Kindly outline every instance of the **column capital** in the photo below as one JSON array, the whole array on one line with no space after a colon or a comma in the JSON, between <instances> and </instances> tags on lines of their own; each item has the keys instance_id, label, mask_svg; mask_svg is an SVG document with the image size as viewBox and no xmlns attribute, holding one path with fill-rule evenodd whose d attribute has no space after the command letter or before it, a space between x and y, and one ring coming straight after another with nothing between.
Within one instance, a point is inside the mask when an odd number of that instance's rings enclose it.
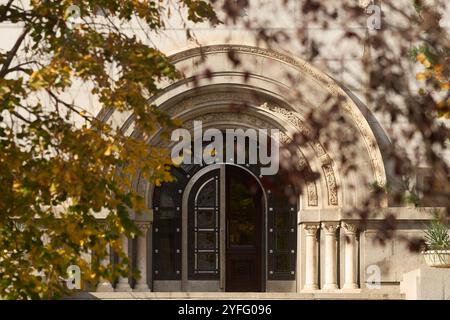
<instances>
[{"instance_id":1,"label":"column capital","mask_svg":"<svg viewBox=\"0 0 450 320\"><path fill-rule=\"evenodd\" d=\"M146 221L135 221L135 223L137 227L141 232L145 234L147 230L148 230L150 226L150 222Z\"/></svg>"},{"instance_id":2,"label":"column capital","mask_svg":"<svg viewBox=\"0 0 450 320\"><path fill-rule=\"evenodd\" d=\"M318 223L305 223L304 222L303 227L305 230L307 235L313 236L316 235L317 232L320 227L320 224Z\"/></svg>"},{"instance_id":3,"label":"column capital","mask_svg":"<svg viewBox=\"0 0 450 320\"><path fill-rule=\"evenodd\" d=\"M321 224L322 230L323 228L325 230L325 234L335 234L337 229L338 229L340 225L339 222L322 222Z\"/></svg>"},{"instance_id":4,"label":"column capital","mask_svg":"<svg viewBox=\"0 0 450 320\"><path fill-rule=\"evenodd\" d=\"M346 234L356 234L358 229L358 225L357 227L356 223L352 223L343 221L341 222L341 226L344 230Z\"/></svg>"}]
</instances>

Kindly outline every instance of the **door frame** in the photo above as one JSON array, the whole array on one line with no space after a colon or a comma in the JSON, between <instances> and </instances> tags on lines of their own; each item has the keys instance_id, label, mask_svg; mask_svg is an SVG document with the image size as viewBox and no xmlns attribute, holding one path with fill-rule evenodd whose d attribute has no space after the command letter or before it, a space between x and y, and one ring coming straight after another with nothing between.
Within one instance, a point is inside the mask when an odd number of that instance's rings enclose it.
<instances>
[{"instance_id":1,"label":"door frame","mask_svg":"<svg viewBox=\"0 0 450 320\"><path fill-rule=\"evenodd\" d=\"M220 219L219 236L219 261L220 265L219 288L220 291L225 291L226 261L226 237L225 229L226 209L226 194L225 192L226 166L235 166L249 173L258 183L262 191L263 197L262 221L261 230L262 234L261 263L261 288L264 293L266 289L267 275L266 276L268 262L266 250L267 246L267 216L268 204L266 192L259 178L247 168L242 166L231 163L219 163L205 166L196 173L192 177L187 184L183 192L182 203L182 222L181 229L182 247L181 290L185 292L189 290L188 281L188 223L189 195L196 182L205 174L216 169L220 170L219 178L220 204L220 211L219 215Z\"/></svg>"}]
</instances>

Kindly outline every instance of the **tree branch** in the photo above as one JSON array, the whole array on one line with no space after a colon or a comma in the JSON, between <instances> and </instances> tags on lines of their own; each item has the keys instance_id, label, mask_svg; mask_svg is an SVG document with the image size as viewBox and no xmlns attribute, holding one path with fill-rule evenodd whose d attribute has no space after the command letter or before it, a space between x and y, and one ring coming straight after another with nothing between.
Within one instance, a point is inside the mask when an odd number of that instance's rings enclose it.
<instances>
[{"instance_id":1,"label":"tree branch","mask_svg":"<svg viewBox=\"0 0 450 320\"><path fill-rule=\"evenodd\" d=\"M0 71L0 78L3 78L8 74L8 70L11 63L13 59L20 47L27 34L30 30L30 26L27 26L17 40L13 47L10 51L8 51L6 59Z\"/></svg>"},{"instance_id":2,"label":"tree branch","mask_svg":"<svg viewBox=\"0 0 450 320\"><path fill-rule=\"evenodd\" d=\"M9 0L9 2L5 5L0 6L4 8L4 12L3 10L1 17L0 15L0 22L2 22L6 19L6 15L14 0Z\"/></svg>"}]
</instances>

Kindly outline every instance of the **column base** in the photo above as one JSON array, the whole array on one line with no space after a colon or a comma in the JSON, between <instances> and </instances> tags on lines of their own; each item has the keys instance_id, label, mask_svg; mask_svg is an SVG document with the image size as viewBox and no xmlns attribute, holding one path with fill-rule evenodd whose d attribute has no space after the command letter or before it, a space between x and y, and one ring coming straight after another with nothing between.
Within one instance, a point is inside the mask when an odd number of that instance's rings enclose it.
<instances>
[{"instance_id":1,"label":"column base","mask_svg":"<svg viewBox=\"0 0 450 320\"><path fill-rule=\"evenodd\" d=\"M119 282L116 286L115 291L118 292L132 292L132 288L130 286L128 282L121 283Z\"/></svg>"},{"instance_id":2,"label":"column base","mask_svg":"<svg viewBox=\"0 0 450 320\"><path fill-rule=\"evenodd\" d=\"M133 290L135 292L151 292L150 288L149 288L148 284L144 283L142 284L136 284Z\"/></svg>"},{"instance_id":3,"label":"column base","mask_svg":"<svg viewBox=\"0 0 450 320\"><path fill-rule=\"evenodd\" d=\"M96 292L114 292L114 288L112 286L110 282L106 281L99 283L96 289Z\"/></svg>"},{"instance_id":4,"label":"column base","mask_svg":"<svg viewBox=\"0 0 450 320\"><path fill-rule=\"evenodd\" d=\"M325 290L337 290L338 288L337 284L325 284L322 289Z\"/></svg>"},{"instance_id":5,"label":"column base","mask_svg":"<svg viewBox=\"0 0 450 320\"><path fill-rule=\"evenodd\" d=\"M306 284L305 286L304 284L303 290L319 290L319 288L317 284Z\"/></svg>"},{"instance_id":6,"label":"column base","mask_svg":"<svg viewBox=\"0 0 450 320\"><path fill-rule=\"evenodd\" d=\"M342 289L346 290L359 289L358 285L355 283L345 283L342 288Z\"/></svg>"}]
</instances>

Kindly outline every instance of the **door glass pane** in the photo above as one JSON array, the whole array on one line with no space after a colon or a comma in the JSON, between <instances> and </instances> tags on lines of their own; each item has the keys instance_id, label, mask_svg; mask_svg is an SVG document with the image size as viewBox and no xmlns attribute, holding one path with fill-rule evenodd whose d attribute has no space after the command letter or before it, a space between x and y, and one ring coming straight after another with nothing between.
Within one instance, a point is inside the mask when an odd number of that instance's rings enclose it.
<instances>
[{"instance_id":1,"label":"door glass pane","mask_svg":"<svg viewBox=\"0 0 450 320\"><path fill-rule=\"evenodd\" d=\"M290 260L290 255L285 253L281 253L283 254L276 254L275 257L275 269L279 272L286 272L290 271L289 269L290 263L289 258Z\"/></svg>"},{"instance_id":2,"label":"door glass pane","mask_svg":"<svg viewBox=\"0 0 450 320\"><path fill-rule=\"evenodd\" d=\"M230 221L229 228L229 237L230 245L236 246L247 245L255 245L255 227L254 223L247 222L243 221L241 223L240 219L234 219Z\"/></svg>"},{"instance_id":3,"label":"door glass pane","mask_svg":"<svg viewBox=\"0 0 450 320\"><path fill-rule=\"evenodd\" d=\"M197 235L197 241L198 241L197 245L197 249L201 250L210 249L214 249L215 247L216 233L214 232L198 232Z\"/></svg>"},{"instance_id":4,"label":"door glass pane","mask_svg":"<svg viewBox=\"0 0 450 320\"><path fill-rule=\"evenodd\" d=\"M215 226L215 214L216 214L214 209L198 209L197 216L197 227L200 228L214 228Z\"/></svg>"},{"instance_id":5,"label":"door glass pane","mask_svg":"<svg viewBox=\"0 0 450 320\"><path fill-rule=\"evenodd\" d=\"M175 207L175 203L174 200L169 192L166 188L163 188L163 192L161 192L160 203L159 207Z\"/></svg>"},{"instance_id":6,"label":"door glass pane","mask_svg":"<svg viewBox=\"0 0 450 320\"><path fill-rule=\"evenodd\" d=\"M289 214L286 212L276 212L275 215L275 220L276 228L279 229L289 229L290 227L289 218L290 220Z\"/></svg>"},{"instance_id":7,"label":"door glass pane","mask_svg":"<svg viewBox=\"0 0 450 320\"><path fill-rule=\"evenodd\" d=\"M289 247L289 232L277 232L276 237L276 249L279 250L287 250Z\"/></svg>"},{"instance_id":8,"label":"door glass pane","mask_svg":"<svg viewBox=\"0 0 450 320\"><path fill-rule=\"evenodd\" d=\"M237 178L231 178L228 183L229 183L229 224L228 226L229 230L229 244L232 246L241 246L256 245L256 222L257 208L256 208L254 195L257 191L257 189L250 188L243 182L238 180Z\"/></svg>"},{"instance_id":9,"label":"door glass pane","mask_svg":"<svg viewBox=\"0 0 450 320\"><path fill-rule=\"evenodd\" d=\"M216 201L216 183L215 179L213 179L205 185L199 192L197 197L197 201L196 205L199 207L211 207L215 206Z\"/></svg>"},{"instance_id":10,"label":"door glass pane","mask_svg":"<svg viewBox=\"0 0 450 320\"><path fill-rule=\"evenodd\" d=\"M195 183L189 197L188 236L188 245L189 255L188 260L189 266L188 275L189 279L196 279L200 280L213 279L217 279L219 266L218 267L219 248L218 244L219 222L219 201L218 197L219 179L219 170L213 170L202 177Z\"/></svg>"},{"instance_id":11,"label":"door glass pane","mask_svg":"<svg viewBox=\"0 0 450 320\"><path fill-rule=\"evenodd\" d=\"M197 256L197 269L206 271L211 270L215 270L216 268L216 254L214 253L198 253Z\"/></svg>"},{"instance_id":12,"label":"door glass pane","mask_svg":"<svg viewBox=\"0 0 450 320\"><path fill-rule=\"evenodd\" d=\"M166 233L164 232L171 233L176 228L176 224L177 224L175 209L163 209L165 210L160 210L155 213L158 215L158 219L157 226L158 227L160 233Z\"/></svg>"},{"instance_id":13,"label":"door glass pane","mask_svg":"<svg viewBox=\"0 0 450 320\"><path fill-rule=\"evenodd\" d=\"M156 257L157 261L157 268L163 272L167 273L168 272L175 272L175 246L174 239L171 235L167 233L160 234L158 248L154 248L158 250Z\"/></svg>"}]
</instances>

